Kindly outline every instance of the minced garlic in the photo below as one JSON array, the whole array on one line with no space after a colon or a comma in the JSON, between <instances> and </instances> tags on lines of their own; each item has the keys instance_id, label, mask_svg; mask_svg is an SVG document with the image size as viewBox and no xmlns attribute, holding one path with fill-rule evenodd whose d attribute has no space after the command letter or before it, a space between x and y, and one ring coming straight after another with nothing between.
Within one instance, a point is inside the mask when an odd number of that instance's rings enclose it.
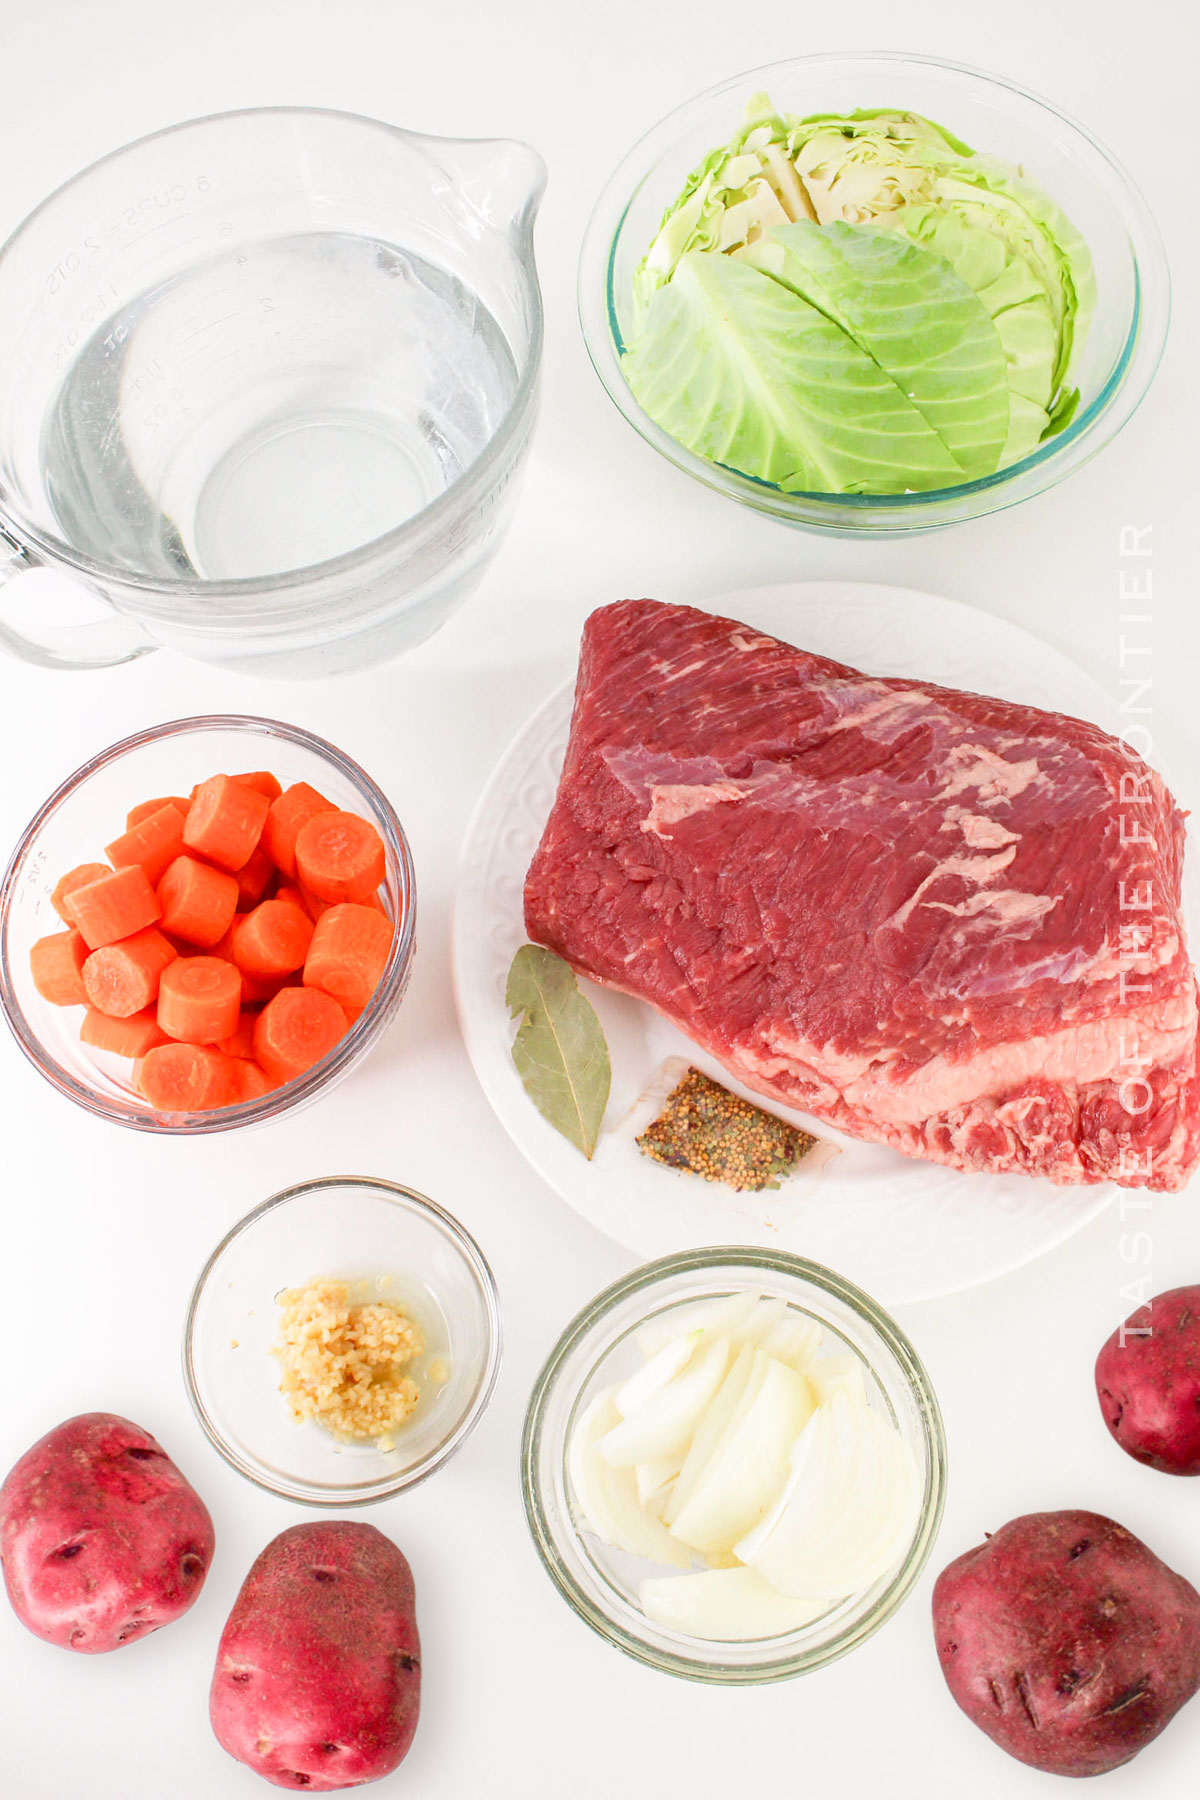
<instances>
[{"instance_id":1,"label":"minced garlic","mask_svg":"<svg viewBox=\"0 0 1200 1800\"><path fill-rule=\"evenodd\" d=\"M320 1279L278 1295L280 1341L271 1349L282 1365L280 1389L297 1420L314 1419L336 1436L347 1439L376 1439L383 1450L392 1448L390 1434L410 1416L418 1404L419 1389L405 1369L425 1348L422 1332L393 1301L353 1302L346 1282Z\"/></svg>"}]
</instances>

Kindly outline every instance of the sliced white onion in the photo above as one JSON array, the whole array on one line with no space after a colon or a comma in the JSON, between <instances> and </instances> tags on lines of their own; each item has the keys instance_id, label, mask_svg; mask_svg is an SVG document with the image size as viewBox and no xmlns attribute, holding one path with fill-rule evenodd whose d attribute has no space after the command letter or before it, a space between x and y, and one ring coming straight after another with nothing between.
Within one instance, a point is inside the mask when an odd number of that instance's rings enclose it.
<instances>
[{"instance_id":1,"label":"sliced white onion","mask_svg":"<svg viewBox=\"0 0 1200 1800\"><path fill-rule=\"evenodd\" d=\"M788 1316L787 1302L776 1297L760 1298L754 1309L734 1334L740 1343L747 1342L761 1346L774 1328Z\"/></svg>"},{"instance_id":2,"label":"sliced white onion","mask_svg":"<svg viewBox=\"0 0 1200 1800\"><path fill-rule=\"evenodd\" d=\"M686 1568L692 1559L662 1523L640 1506L633 1469L611 1467L597 1451L597 1441L620 1421L611 1387L596 1395L577 1422L568 1445L568 1472L576 1510L586 1527L613 1548L669 1566Z\"/></svg>"},{"instance_id":3,"label":"sliced white onion","mask_svg":"<svg viewBox=\"0 0 1200 1800\"><path fill-rule=\"evenodd\" d=\"M634 1471L639 1501L644 1505L664 1494L664 1490L668 1489L680 1472L683 1457L679 1454L637 1464ZM664 1496L663 1505L667 1502Z\"/></svg>"},{"instance_id":4,"label":"sliced white onion","mask_svg":"<svg viewBox=\"0 0 1200 1800\"><path fill-rule=\"evenodd\" d=\"M768 1353L781 1359L800 1372L807 1374L809 1364L818 1354L822 1341L822 1330L817 1321L790 1309L771 1329L761 1343Z\"/></svg>"},{"instance_id":5,"label":"sliced white onion","mask_svg":"<svg viewBox=\"0 0 1200 1800\"><path fill-rule=\"evenodd\" d=\"M919 1507L919 1481L910 1449L891 1423L841 1390L813 1414L794 1446L790 1478L772 1511L733 1548L738 1558L758 1569L780 1593L814 1600L842 1598L872 1584L893 1565L915 1528Z\"/></svg>"},{"instance_id":6,"label":"sliced white onion","mask_svg":"<svg viewBox=\"0 0 1200 1800\"><path fill-rule=\"evenodd\" d=\"M806 1625L827 1609L827 1603L793 1599L779 1594L754 1569L738 1567L647 1579L638 1586L639 1601L647 1618L657 1625L696 1638L717 1641L749 1640L782 1635Z\"/></svg>"},{"instance_id":7,"label":"sliced white onion","mask_svg":"<svg viewBox=\"0 0 1200 1800\"><path fill-rule=\"evenodd\" d=\"M634 1337L646 1358L652 1357L679 1335L702 1330L707 1336L720 1335L735 1338L762 1298L756 1291L745 1291L674 1308L639 1328Z\"/></svg>"},{"instance_id":8,"label":"sliced white onion","mask_svg":"<svg viewBox=\"0 0 1200 1800\"><path fill-rule=\"evenodd\" d=\"M614 1467L629 1467L686 1450L705 1410L719 1388L728 1361L729 1341L722 1336L703 1340L701 1347L682 1371L644 1402L637 1412L617 1423L598 1443L602 1456Z\"/></svg>"},{"instance_id":9,"label":"sliced white onion","mask_svg":"<svg viewBox=\"0 0 1200 1800\"><path fill-rule=\"evenodd\" d=\"M713 1401L708 1408L696 1431L673 1489L664 1517L670 1524L690 1498L700 1474L717 1443L742 1401L754 1364L754 1348L746 1344L733 1360Z\"/></svg>"},{"instance_id":10,"label":"sliced white onion","mask_svg":"<svg viewBox=\"0 0 1200 1800\"><path fill-rule=\"evenodd\" d=\"M594 1397L576 1423L567 1452L573 1509L582 1527L624 1553L676 1570L691 1570L697 1558L709 1566L699 1573L646 1579L639 1590L647 1618L687 1635L725 1641L782 1635L821 1615L832 1601L863 1591L893 1569L911 1540L921 1512L921 1481L917 1462L894 1422L868 1401L864 1365L855 1354L823 1354L820 1324L782 1302L750 1291L673 1310L669 1330L647 1329L645 1367Z\"/></svg>"},{"instance_id":11,"label":"sliced white onion","mask_svg":"<svg viewBox=\"0 0 1200 1800\"><path fill-rule=\"evenodd\" d=\"M817 1357L804 1371L820 1405L828 1402L836 1391L844 1392L853 1400L865 1406L867 1400L863 1364L855 1355L848 1353Z\"/></svg>"},{"instance_id":12,"label":"sliced white onion","mask_svg":"<svg viewBox=\"0 0 1200 1800\"><path fill-rule=\"evenodd\" d=\"M691 1359L704 1334L697 1329L674 1338L652 1357L631 1377L616 1390L615 1400L618 1410L624 1418L635 1413L682 1370Z\"/></svg>"},{"instance_id":13,"label":"sliced white onion","mask_svg":"<svg viewBox=\"0 0 1200 1800\"><path fill-rule=\"evenodd\" d=\"M755 1348L750 1376L742 1398L703 1466L681 1508L672 1512L671 1529L674 1536L708 1556L728 1552L770 1510L789 1477L789 1454L815 1406L805 1378L784 1363Z\"/></svg>"}]
</instances>

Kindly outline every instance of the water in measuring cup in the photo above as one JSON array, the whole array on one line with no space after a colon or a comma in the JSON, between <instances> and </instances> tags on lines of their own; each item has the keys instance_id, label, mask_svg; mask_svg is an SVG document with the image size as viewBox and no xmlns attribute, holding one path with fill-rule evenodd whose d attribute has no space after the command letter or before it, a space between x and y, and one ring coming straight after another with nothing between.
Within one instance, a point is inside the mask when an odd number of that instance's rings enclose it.
<instances>
[{"instance_id":1,"label":"water in measuring cup","mask_svg":"<svg viewBox=\"0 0 1200 1800\"><path fill-rule=\"evenodd\" d=\"M105 322L74 356L46 418L42 452L47 493L66 541L100 560L151 576L195 575L210 580L267 575L310 565L368 542L417 512L458 477L488 443L511 403L519 375L501 328L474 292L449 272L410 252L353 234L313 233L259 242L194 265L143 294Z\"/></svg>"}]
</instances>

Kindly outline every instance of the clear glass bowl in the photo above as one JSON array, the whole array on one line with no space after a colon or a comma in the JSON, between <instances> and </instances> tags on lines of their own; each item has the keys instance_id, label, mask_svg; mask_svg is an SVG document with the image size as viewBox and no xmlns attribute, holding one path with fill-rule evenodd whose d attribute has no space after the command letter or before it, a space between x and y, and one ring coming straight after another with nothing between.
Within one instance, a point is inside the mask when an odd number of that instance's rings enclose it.
<instances>
[{"instance_id":1,"label":"clear glass bowl","mask_svg":"<svg viewBox=\"0 0 1200 1800\"><path fill-rule=\"evenodd\" d=\"M252 716L212 715L178 720L144 730L106 749L70 776L40 808L15 848L0 887L0 1006L17 1042L34 1066L59 1092L96 1115L133 1129L182 1135L208 1133L267 1122L304 1105L345 1076L368 1052L400 1005L408 981L415 945L415 873L407 840L390 802L362 768L325 740L287 723ZM397 928L388 961L371 1001L334 1049L301 1077L257 1099L224 1109L165 1116L155 1113L129 1083L130 1063L89 1049L79 1039L82 1008L52 1006L38 995L29 970L29 949L38 938L66 929L50 902L54 886L73 866L103 858L103 845L119 834L127 810L148 797L188 792L195 783L222 770L235 772L269 768L285 786L306 780L340 808L360 814L376 825L386 849L385 901Z\"/></svg>"},{"instance_id":2,"label":"clear glass bowl","mask_svg":"<svg viewBox=\"0 0 1200 1800\"><path fill-rule=\"evenodd\" d=\"M1058 483L1102 449L1129 419L1149 388L1164 346L1169 314L1169 276L1163 245L1144 199L1122 167L1086 129L1019 85L940 59L878 54L810 56L770 65L734 77L685 104L652 129L624 159L601 194L585 234L579 268L579 312L589 355L609 395L635 430L674 465L723 495L787 523L846 535L889 536L960 522L1011 506ZM1095 259L1098 306L1082 356L1071 372L1082 399L1072 424L1025 459L986 478L931 492L885 495L793 494L719 466L685 449L642 411L624 379L621 360L631 312L632 276L693 166L736 132L748 97L764 89L782 111L799 115L889 106L929 116L978 150L1024 166L1084 233Z\"/></svg>"},{"instance_id":3,"label":"clear glass bowl","mask_svg":"<svg viewBox=\"0 0 1200 1800\"><path fill-rule=\"evenodd\" d=\"M225 1460L255 1484L286 1499L317 1506L350 1506L380 1501L425 1479L463 1443L490 1401L502 1357L499 1299L487 1259L460 1223L417 1191L372 1177L327 1177L291 1187L264 1202L242 1219L214 1250L196 1284L185 1321L183 1359L185 1384L202 1429ZM277 1330L276 1296L284 1289L327 1277L352 1283L387 1278L378 1294L400 1301L422 1327L427 1347L418 1372L423 1396L410 1420L396 1432L394 1449L342 1442L311 1420L297 1423L279 1392L279 1364L271 1353ZM449 1376L439 1386L420 1381L420 1370L439 1359L446 1363Z\"/></svg>"},{"instance_id":4,"label":"clear glass bowl","mask_svg":"<svg viewBox=\"0 0 1200 1800\"><path fill-rule=\"evenodd\" d=\"M945 1494L946 1454L940 1411L926 1372L909 1341L885 1312L850 1282L803 1258L746 1247L722 1247L669 1256L647 1264L602 1292L565 1330L540 1373L529 1403L522 1445L522 1487L527 1520L537 1550L549 1575L576 1613L606 1640L642 1663L674 1675L724 1685L765 1684L813 1671L848 1652L875 1632L906 1598L925 1564L939 1529ZM862 1360L870 1402L893 1419L912 1450L924 1483L918 1527L900 1564L866 1591L835 1604L817 1621L782 1636L731 1643L699 1639L652 1624L638 1606L636 1590L649 1565L611 1549L580 1529L571 1511L566 1452L576 1419L597 1390L631 1373L642 1362L631 1335L650 1320L693 1302L749 1290L780 1299L821 1325L827 1348L852 1352Z\"/></svg>"}]
</instances>

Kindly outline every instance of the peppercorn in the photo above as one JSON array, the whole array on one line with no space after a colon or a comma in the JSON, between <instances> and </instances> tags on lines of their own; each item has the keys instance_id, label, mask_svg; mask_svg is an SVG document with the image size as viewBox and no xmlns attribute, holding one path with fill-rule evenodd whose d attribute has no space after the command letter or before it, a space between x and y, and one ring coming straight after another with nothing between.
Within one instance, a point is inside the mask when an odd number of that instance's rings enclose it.
<instances>
[{"instance_id":1,"label":"peppercorn","mask_svg":"<svg viewBox=\"0 0 1200 1800\"><path fill-rule=\"evenodd\" d=\"M661 1113L635 1141L642 1152L661 1163L744 1192L778 1188L780 1181L815 1144L817 1139L736 1095L695 1068L689 1068L667 1098Z\"/></svg>"}]
</instances>

